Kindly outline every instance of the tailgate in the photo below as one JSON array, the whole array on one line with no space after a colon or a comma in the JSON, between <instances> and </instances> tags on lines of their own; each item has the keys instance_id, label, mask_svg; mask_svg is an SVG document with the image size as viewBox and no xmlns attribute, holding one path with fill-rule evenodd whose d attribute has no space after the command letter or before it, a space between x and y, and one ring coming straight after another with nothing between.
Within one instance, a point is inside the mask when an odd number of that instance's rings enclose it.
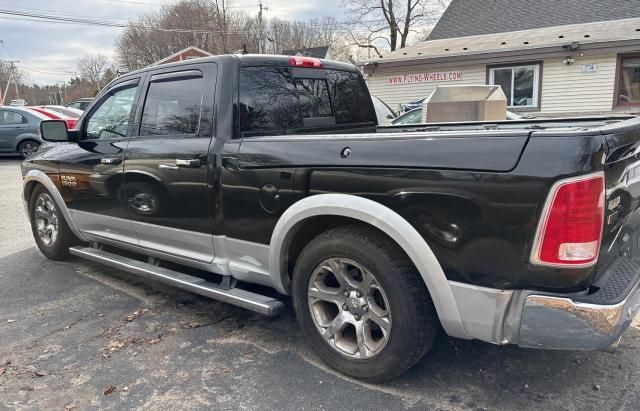
<instances>
[{"instance_id":1,"label":"tailgate","mask_svg":"<svg viewBox=\"0 0 640 411\"><path fill-rule=\"evenodd\" d=\"M604 280L608 273L615 271L632 271L640 269L640 213L638 209L640 205L640 117L602 128L607 146L607 154L604 167L606 191L605 210L605 218L600 260L596 274L596 285ZM622 268L616 270L617 265Z\"/></svg>"}]
</instances>

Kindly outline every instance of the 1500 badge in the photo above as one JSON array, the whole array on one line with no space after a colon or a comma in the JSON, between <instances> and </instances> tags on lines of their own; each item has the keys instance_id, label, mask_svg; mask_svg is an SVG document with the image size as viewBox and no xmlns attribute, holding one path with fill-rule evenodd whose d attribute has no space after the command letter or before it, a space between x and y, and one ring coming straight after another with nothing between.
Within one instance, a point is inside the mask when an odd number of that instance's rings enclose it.
<instances>
[{"instance_id":1,"label":"1500 badge","mask_svg":"<svg viewBox=\"0 0 640 411\"><path fill-rule=\"evenodd\" d=\"M74 176L61 175L61 182L62 186L71 187L75 187L77 186L76 177Z\"/></svg>"}]
</instances>

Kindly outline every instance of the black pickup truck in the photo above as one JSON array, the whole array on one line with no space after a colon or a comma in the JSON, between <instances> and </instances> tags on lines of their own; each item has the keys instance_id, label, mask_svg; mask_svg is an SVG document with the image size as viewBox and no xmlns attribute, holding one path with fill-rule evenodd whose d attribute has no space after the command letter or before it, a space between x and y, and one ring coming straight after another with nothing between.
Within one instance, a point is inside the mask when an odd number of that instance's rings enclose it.
<instances>
[{"instance_id":1,"label":"black pickup truck","mask_svg":"<svg viewBox=\"0 0 640 411\"><path fill-rule=\"evenodd\" d=\"M291 295L297 319L318 355L337 370L367 381L381 381L400 375L425 356L440 328L452 337L546 349L612 349L632 320L639 303L640 245L640 119L624 117L426 124L410 128L378 127L371 99L360 73L351 65L300 57L243 55L221 56L146 68L115 80L96 97L73 131L62 121L42 122L41 135L49 143L23 164L24 200L37 244L44 255L54 260L76 255L268 315L277 315L285 306L278 295Z\"/></svg>"}]
</instances>

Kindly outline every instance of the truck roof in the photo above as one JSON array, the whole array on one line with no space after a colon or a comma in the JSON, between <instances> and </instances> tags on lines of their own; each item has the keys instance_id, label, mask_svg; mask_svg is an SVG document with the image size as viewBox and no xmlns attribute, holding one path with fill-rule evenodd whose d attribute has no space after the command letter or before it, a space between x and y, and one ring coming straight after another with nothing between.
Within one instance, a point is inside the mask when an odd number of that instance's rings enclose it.
<instances>
[{"instance_id":1,"label":"truck roof","mask_svg":"<svg viewBox=\"0 0 640 411\"><path fill-rule=\"evenodd\" d=\"M254 54L247 54L243 55L237 54L226 54L207 57L204 57L159 65L151 65L128 73L120 77L121 78L136 74L141 73L160 68L167 67L173 67L186 66L198 63L213 62L224 64L228 64L232 62L237 62L242 66L291 66L290 59L297 56L274 55ZM356 72L358 69L352 64L323 59L313 59L322 62L322 68Z\"/></svg>"}]
</instances>

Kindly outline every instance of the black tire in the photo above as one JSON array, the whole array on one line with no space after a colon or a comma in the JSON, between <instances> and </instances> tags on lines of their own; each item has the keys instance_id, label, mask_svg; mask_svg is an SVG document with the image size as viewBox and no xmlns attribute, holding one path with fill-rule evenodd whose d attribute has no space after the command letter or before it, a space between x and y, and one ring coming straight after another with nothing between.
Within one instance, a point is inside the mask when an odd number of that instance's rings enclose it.
<instances>
[{"instance_id":1,"label":"black tire","mask_svg":"<svg viewBox=\"0 0 640 411\"><path fill-rule=\"evenodd\" d=\"M383 382L401 375L417 363L431 348L440 327L436 312L427 289L412 263L396 244L379 232L366 226L352 225L333 229L321 234L310 242L303 250L296 263L292 283L294 307L299 324L310 340L312 347L319 356L332 367L347 375L369 382ZM337 351L322 336L312 316L308 301L308 289L312 274L321 263L332 257L348 259L359 264L371 273L385 293L392 319L392 326L386 345L372 358L362 359L350 358Z\"/></svg>"},{"instance_id":2,"label":"black tire","mask_svg":"<svg viewBox=\"0 0 640 411\"><path fill-rule=\"evenodd\" d=\"M167 204L166 197L162 189L154 183L136 182L125 183L120 194L126 207L132 212L139 215L148 217L159 216L165 211Z\"/></svg>"},{"instance_id":3,"label":"black tire","mask_svg":"<svg viewBox=\"0 0 640 411\"><path fill-rule=\"evenodd\" d=\"M28 158L31 155L35 153L38 149L40 145L39 141L31 140L26 140L21 142L18 146L17 151L21 158L24 159Z\"/></svg>"},{"instance_id":4,"label":"black tire","mask_svg":"<svg viewBox=\"0 0 640 411\"><path fill-rule=\"evenodd\" d=\"M64 217L60 211L51 194L44 186L39 185L33 189L29 203L29 209L32 232L36 243L39 249L48 259L55 260L64 260L70 258L69 247L79 244L79 240L70 229ZM38 233L36 215L36 209L38 200L42 195L49 196L54 202L55 207L52 212L55 216L57 224L57 237L48 245Z\"/></svg>"}]
</instances>

